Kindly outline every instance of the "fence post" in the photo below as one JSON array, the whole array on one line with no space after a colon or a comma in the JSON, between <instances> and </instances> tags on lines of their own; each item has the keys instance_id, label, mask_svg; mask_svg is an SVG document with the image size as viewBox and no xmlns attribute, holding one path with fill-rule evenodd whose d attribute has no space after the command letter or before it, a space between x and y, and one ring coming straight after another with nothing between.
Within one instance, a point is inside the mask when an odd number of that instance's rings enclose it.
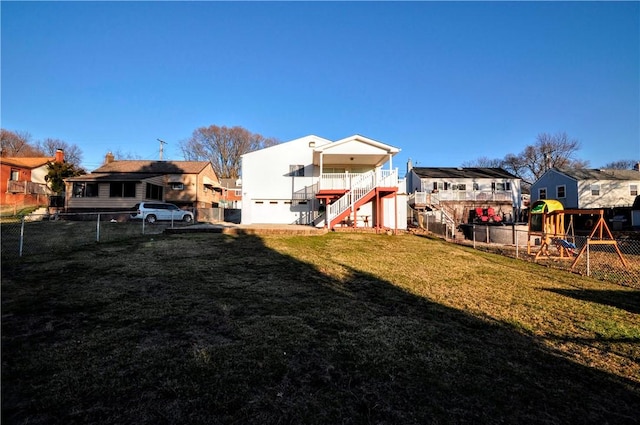
<instances>
[{"instance_id":1,"label":"fence post","mask_svg":"<svg viewBox=\"0 0 640 425\"><path fill-rule=\"evenodd\" d=\"M487 225L485 226L486 232L486 238L485 242L488 244L490 243L489 228L489 226Z\"/></svg>"},{"instance_id":2,"label":"fence post","mask_svg":"<svg viewBox=\"0 0 640 425\"><path fill-rule=\"evenodd\" d=\"M100 243L100 213L97 214L96 232L96 242Z\"/></svg>"},{"instance_id":3,"label":"fence post","mask_svg":"<svg viewBox=\"0 0 640 425\"><path fill-rule=\"evenodd\" d=\"M516 258L519 258L519 232L516 232L515 229L515 225L514 227L514 231L515 245L516 249L515 250L516 254Z\"/></svg>"},{"instance_id":4,"label":"fence post","mask_svg":"<svg viewBox=\"0 0 640 425\"><path fill-rule=\"evenodd\" d=\"M476 235L475 229L476 231L476 227L475 222L472 226L473 240L473 248L476 249L476 240L475 233Z\"/></svg>"},{"instance_id":5,"label":"fence post","mask_svg":"<svg viewBox=\"0 0 640 425\"><path fill-rule=\"evenodd\" d=\"M587 237L586 242L586 272L587 276L590 276L590 252L589 237Z\"/></svg>"},{"instance_id":6,"label":"fence post","mask_svg":"<svg viewBox=\"0 0 640 425\"><path fill-rule=\"evenodd\" d=\"M21 222L20 238L19 243L19 257L22 257L23 251L24 233L25 221L25 217L22 217Z\"/></svg>"}]
</instances>

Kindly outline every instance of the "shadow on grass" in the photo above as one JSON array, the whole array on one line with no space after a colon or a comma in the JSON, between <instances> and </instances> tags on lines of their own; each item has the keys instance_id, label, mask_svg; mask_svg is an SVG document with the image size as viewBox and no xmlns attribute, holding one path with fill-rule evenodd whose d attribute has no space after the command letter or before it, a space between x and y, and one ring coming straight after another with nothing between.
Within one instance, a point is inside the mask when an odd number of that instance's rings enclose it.
<instances>
[{"instance_id":1,"label":"shadow on grass","mask_svg":"<svg viewBox=\"0 0 640 425\"><path fill-rule=\"evenodd\" d=\"M554 288L542 288L542 289L575 299L612 306L636 314L640 314L640 291L628 290L587 290L577 289L573 290Z\"/></svg>"},{"instance_id":2,"label":"shadow on grass","mask_svg":"<svg viewBox=\"0 0 640 425\"><path fill-rule=\"evenodd\" d=\"M373 275L344 266L338 279L315 267L268 248L258 236L178 235L96 246L63 258L14 263L3 271L2 370L2 423L14 423L283 424L574 423L632 423L637 420L640 391L634 382L574 363L542 347L537 341L504 324L487 321L413 295Z\"/></svg>"}]
</instances>

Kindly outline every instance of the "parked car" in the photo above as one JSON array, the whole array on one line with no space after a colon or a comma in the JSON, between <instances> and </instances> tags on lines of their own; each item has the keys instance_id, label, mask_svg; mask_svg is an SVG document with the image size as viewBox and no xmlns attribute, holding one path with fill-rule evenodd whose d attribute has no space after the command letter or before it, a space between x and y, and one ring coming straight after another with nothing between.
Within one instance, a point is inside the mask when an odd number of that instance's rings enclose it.
<instances>
[{"instance_id":1,"label":"parked car","mask_svg":"<svg viewBox=\"0 0 640 425\"><path fill-rule=\"evenodd\" d=\"M194 218L193 213L181 209L173 204L161 202L141 202L143 203L136 204L133 209L135 212L131 213L131 219L144 219L149 223L153 223L160 220L166 220L183 221L188 223L192 222Z\"/></svg>"}]
</instances>

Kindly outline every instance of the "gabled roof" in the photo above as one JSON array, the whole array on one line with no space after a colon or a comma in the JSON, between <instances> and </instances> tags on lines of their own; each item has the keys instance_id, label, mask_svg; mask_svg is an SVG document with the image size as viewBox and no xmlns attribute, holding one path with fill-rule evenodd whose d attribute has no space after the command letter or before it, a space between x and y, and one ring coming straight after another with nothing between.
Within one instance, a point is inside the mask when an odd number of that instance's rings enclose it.
<instances>
[{"instance_id":1,"label":"gabled roof","mask_svg":"<svg viewBox=\"0 0 640 425\"><path fill-rule=\"evenodd\" d=\"M315 149L315 151L320 152L326 152L338 149L342 145L357 142L372 146L388 153L398 153L400 149L366 137L356 134L357 135L350 136L329 144L324 145Z\"/></svg>"},{"instance_id":2,"label":"gabled roof","mask_svg":"<svg viewBox=\"0 0 640 425\"><path fill-rule=\"evenodd\" d=\"M444 167L415 167L411 169L417 175L422 178L449 178L454 179L458 178L473 179L484 178L495 178L518 179L518 177L501 168L478 168Z\"/></svg>"},{"instance_id":3,"label":"gabled roof","mask_svg":"<svg viewBox=\"0 0 640 425\"><path fill-rule=\"evenodd\" d=\"M55 157L0 157L0 163L17 167L32 169L37 168L50 163L55 162Z\"/></svg>"},{"instance_id":4,"label":"gabled roof","mask_svg":"<svg viewBox=\"0 0 640 425\"><path fill-rule=\"evenodd\" d=\"M334 164L347 163L357 165L380 166L390 160L390 157L400 152L399 148L356 134L340 140L313 148L313 164L319 165L322 157L325 164L335 163Z\"/></svg>"},{"instance_id":5,"label":"gabled roof","mask_svg":"<svg viewBox=\"0 0 640 425\"><path fill-rule=\"evenodd\" d=\"M629 180L636 181L640 180L640 172L635 170L596 169L554 169L553 170L576 180Z\"/></svg>"},{"instance_id":6,"label":"gabled roof","mask_svg":"<svg viewBox=\"0 0 640 425\"><path fill-rule=\"evenodd\" d=\"M160 175L161 174L198 174L211 163L204 161L161 161L139 160L118 160L105 164L92 172L92 174L99 173L127 173L150 174Z\"/></svg>"}]
</instances>

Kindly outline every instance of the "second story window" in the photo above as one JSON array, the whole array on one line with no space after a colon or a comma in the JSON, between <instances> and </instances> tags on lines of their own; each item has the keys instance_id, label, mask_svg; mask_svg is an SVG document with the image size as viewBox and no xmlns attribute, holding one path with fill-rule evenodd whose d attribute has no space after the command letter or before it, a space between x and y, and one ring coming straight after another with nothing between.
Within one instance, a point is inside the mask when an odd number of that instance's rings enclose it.
<instances>
[{"instance_id":1,"label":"second story window","mask_svg":"<svg viewBox=\"0 0 640 425\"><path fill-rule=\"evenodd\" d=\"M19 181L20 171L17 169L11 169L11 173L10 178L11 181Z\"/></svg>"},{"instance_id":2,"label":"second story window","mask_svg":"<svg viewBox=\"0 0 640 425\"><path fill-rule=\"evenodd\" d=\"M511 186L510 182L503 182L495 183L496 182L492 183L492 191L507 191L511 190Z\"/></svg>"},{"instance_id":3,"label":"second story window","mask_svg":"<svg viewBox=\"0 0 640 425\"><path fill-rule=\"evenodd\" d=\"M591 195L594 196L599 196L600 194L600 185L598 184L592 184L591 187Z\"/></svg>"},{"instance_id":4,"label":"second story window","mask_svg":"<svg viewBox=\"0 0 640 425\"><path fill-rule=\"evenodd\" d=\"M289 168L289 175L293 177L300 176L304 176L304 165L290 165Z\"/></svg>"},{"instance_id":5,"label":"second story window","mask_svg":"<svg viewBox=\"0 0 640 425\"><path fill-rule=\"evenodd\" d=\"M630 196L637 196L638 194L638 185L636 184L630 184Z\"/></svg>"},{"instance_id":6,"label":"second story window","mask_svg":"<svg viewBox=\"0 0 640 425\"><path fill-rule=\"evenodd\" d=\"M545 188L540 188L539 190L538 199L547 199L547 189Z\"/></svg>"},{"instance_id":7,"label":"second story window","mask_svg":"<svg viewBox=\"0 0 640 425\"><path fill-rule=\"evenodd\" d=\"M566 196L566 187L563 185L559 186L556 186L556 197L559 198L565 198Z\"/></svg>"}]
</instances>

